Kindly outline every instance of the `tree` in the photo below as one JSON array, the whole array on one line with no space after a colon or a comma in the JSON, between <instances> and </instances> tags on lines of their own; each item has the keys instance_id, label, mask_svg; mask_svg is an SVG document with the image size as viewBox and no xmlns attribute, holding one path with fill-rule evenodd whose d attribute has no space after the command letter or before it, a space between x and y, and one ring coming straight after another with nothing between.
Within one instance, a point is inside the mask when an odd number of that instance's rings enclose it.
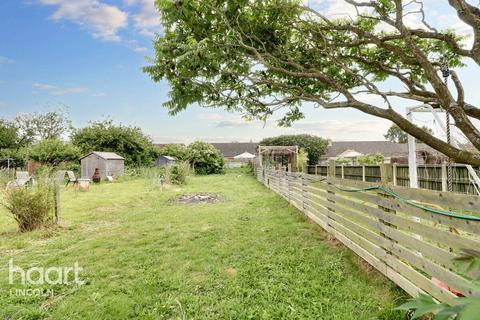
<instances>
[{"instance_id":1,"label":"tree","mask_svg":"<svg viewBox=\"0 0 480 320\"><path fill-rule=\"evenodd\" d=\"M72 162L78 162L81 155L80 149L70 143L62 141L58 139L47 139L39 142L32 146L25 149L24 151L29 159L31 159L47 165L56 166L60 165L61 163Z\"/></svg>"},{"instance_id":2,"label":"tree","mask_svg":"<svg viewBox=\"0 0 480 320\"><path fill-rule=\"evenodd\" d=\"M158 155L158 148L154 146L150 138L145 135L140 128L116 125L110 120L107 121L97 122L90 123L90 126L80 129L74 131L72 135L72 143L80 149L84 153L95 151L104 151L115 152L124 157L126 166L151 166Z\"/></svg>"},{"instance_id":3,"label":"tree","mask_svg":"<svg viewBox=\"0 0 480 320\"><path fill-rule=\"evenodd\" d=\"M403 144L408 143L408 134L404 131L398 126L394 124L393 124L388 130L386 134L384 135L385 139L389 140L389 141ZM425 126L422 126L422 129L432 135L433 135L433 130ZM422 141L418 139L416 139L417 144L422 142Z\"/></svg>"},{"instance_id":4,"label":"tree","mask_svg":"<svg viewBox=\"0 0 480 320\"><path fill-rule=\"evenodd\" d=\"M268 138L263 139L259 144L269 146L297 146L305 151L308 155L308 165L316 165L321 157L325 153L328 146L328 140L316 136L304 134L299 135L284 135L276 137Z\"/></svg>"},{"instance_id":5,"label":"tree","mask_svg":"<svg viewBox=\"0 0 480 320\"><path fill-rule=\"evenodd\" d=\"M184 145L178 144L168 144L161 148L160 153L162 155L175 157L178 161L183 161L188 159L188 153L187 149Z\"/></svg>"},{"instance_id":6,"label":"tree","mask_svg":"<svg viewBox=\"0 0 480 320\"><path fill-rule=\"evenodd\" d=\"M36 141L52 139L58 139L70 131L72 127L71 122L65 112L61 111L53 111L42 114L36 113L23 113L18 115L15 119L15 123L22 141L26 143L30 143Z\"/></svg>"},{"instance_id":7,"label":"tree","mask_svg":"<svg viewBox=\"0 0 480 320\"><path fill-rule=\"evenodd\" d=\"M376 165L384 163L385 158L384 157L381 153L378 153L374 154L370 154L356 157L359 164L364 165Z\"/></svg>"},{"instance_id":8,"label":"tree","mask_svg":"<svg viewBox=\"0 0 480 320\"><path fill-rule=\"evenodd\" d=\"M194 170L198 174L221 174L225 172L225 166L224 159L221 153L214 147L210 144L205 142L198 141L193 143L188 146L188 159Z\"/></svg>"},{"instance_id":9,"label":"tree","mask_svg":"<svg viewBox=\"0 0 480 320\"><path fill-rule=\"evenodd\" d=\"M18 131L14 124L13 123L3 119L0 119L0 150L3 149L13 149L18 147L19 138L18 135Z\"/></svg>"},{"instance_id":10,"label":"tree","mask_svg":"<svg viewBox=\"0 0 480 320\"><path fill-rule=\"evenodd\" d=\"M480 10L465 0L448 0L450 5L464 22L473 28L473 46L468 48L464 45L464 38L449 31L440 31L431 27L425 19L422 1L387 0L376 1L344 0L358 10L357 16L349 19L330 18L321 12L305 5L302 0L266 0L262 1L222 0L215 1L199 0L180 1L157 0L156 4L163 22L164 33L157 38L155 44L156 56L144 70L156 83L166 78L170 85L169 101L164 104L173 115L195 102L205 107L223 107L228 110L240 111L250 118L265 119L281 108L286 110L279 122L283 126L305 117L301 110L302 103L310 102L327 109L352 108L371 115L392 121L403 130L459 163L480 165L480 153L456 148L420 128L395 111L395 103L401 100L402 105L424 103L449 112L457 127L478 150L480 149L480 132L471 119L480 119L480 108L466 100L461 79L455 70L440 72L446 62L450 68L462 67L466 58L480 66ZM384 90L386 81L402 83L398 90ZM445 86L442 74L451 76L455 89ZM407 21L416 16L422 27L410 26ZM371 103L371 97L378 99L379 103Z\"/></svg>"}]
</instances>

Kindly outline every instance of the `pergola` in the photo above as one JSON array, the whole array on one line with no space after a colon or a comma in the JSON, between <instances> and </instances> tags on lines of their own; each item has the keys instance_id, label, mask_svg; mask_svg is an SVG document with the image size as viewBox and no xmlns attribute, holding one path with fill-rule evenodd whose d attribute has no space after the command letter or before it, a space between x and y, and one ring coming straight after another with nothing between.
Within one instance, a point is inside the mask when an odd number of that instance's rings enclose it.
<instances>
[{"instance_id":1,"label":"pergola","mask_svg":"<svg viewBox=\"0 0 480 320\"><path fill-rule=\"evenodd\" d=\"M298 146L265 146L259 145L259 158L260 166L264 166L264 158L269 158L274 160L276 165L278 157L279 158L283 159L287 156L288 162L286 169L282 164L281 168L275 168L278 169L284 169L289 172L296 172L297 165L298 151Z\"/></svg>"}]
</instances>

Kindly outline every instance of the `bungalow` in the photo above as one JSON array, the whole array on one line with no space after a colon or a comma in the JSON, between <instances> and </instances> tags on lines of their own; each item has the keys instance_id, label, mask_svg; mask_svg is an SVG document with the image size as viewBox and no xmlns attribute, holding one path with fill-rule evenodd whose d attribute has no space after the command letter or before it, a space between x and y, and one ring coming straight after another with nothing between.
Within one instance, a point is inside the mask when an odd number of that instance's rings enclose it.
<instances>
[{"instance_id":1,"label":"bungalow","mask_svg":"<svg viewBox=\"0 0 480 320\"><path fill-rule=\"evenodd\" d=\"M408 144L401 144L388 141L337 141L330 144L325 155L320 158L320 163L325 163L332 159L346 158L347 159L356 159L359 155L364 155L380 153L385 157L385 162L390 163L395 163L404 164L408 163ZM420 164L429 164L440 163L446 159L442 154L425 144L421 143L416 143L417 163Z\"/></svg>"}]
</instances>

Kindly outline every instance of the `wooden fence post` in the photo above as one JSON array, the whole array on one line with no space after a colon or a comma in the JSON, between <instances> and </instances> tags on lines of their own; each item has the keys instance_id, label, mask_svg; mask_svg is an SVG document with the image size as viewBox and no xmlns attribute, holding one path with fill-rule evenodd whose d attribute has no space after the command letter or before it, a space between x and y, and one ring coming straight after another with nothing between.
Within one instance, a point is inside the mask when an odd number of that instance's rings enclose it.
<instances>
[{"instance_id":1,"label":"wooden fence post","mask_svg":"<svg viewBox=\"0 0 480 320\"><path fill-rule=\"evenodd\" d=\"M331 177L335 177L336 173L335 170L336 172L335 164L335 160L329 160L328 165L328 167L327 176Z\"/></svg>"},{"instance_id":2,"label":"wooden fence post","mask_svg":"<svg viewBox=\"0 0 480 320\"><path fill-rule=\"evenodd\" d=\"M344 164L342 164L341 167L341 178L344 179L345 179L344 174Z\"/></svg>"},{"instance_id":3,"label":"wooden fence post","mask_svg":"<svg viewBox=\"0 0 480 320\"><path fill-rule=\"evenodd\" d=\"M318 175L318 165L315 165L315 175Z\"/></svg>"},{"instance_id":4,"label":"wooden fence post","mask_svg":"<svg viewBox=\"0 0 480 320\"><path fill-rule=\"evenodd\" d=\"M393 174L393 185L396 186L397 186L397 163L394 163L392 168Z\"/></svg>"},{"instance_id":5,"label":"wooden fence post","mask_svg":"<svg viewBox=\"0 0 480 320\"><path fill-rule=\"evenodd\" d=\"M55 182L54 187L54 209L55 219L55 223L58 223L60 218L61 213L60 196L60 188L59 184Z\"/></svg>"},{"instance_id":6,"label":"wooden fence post","mask_svg":"<svg viewBox=\"0 0 480 320\"><path fill-rule=\"evenodd\" d=\"M365 182L366 180L366 169L365 165L362 165L362 181Z\"/></svg>"},{"instance_id":7,"label":"wooden fence post","mask_svg":"<svg viewBox=\"0 0 480 320\"><path fill-rule=\"evenodd\" d=\"M441 168L441 173L442 191L444 192L448 191L448 190L447 165L444 163L442 163Z\"/></svg>"},{"instance_id":8,"label":"wooden fence post","mask_svg":"<svg viewBox=\"0 0 480 320\"><path fill-rule=\"evenodd\" d=\"M391 182L392 182L392 170L393 172L392 165L390 164L385 164L385 163L380 165L381 180L382 184L387 184Z\"/></svg>"},{"instance_id":9,"label":"wooden fence post","mask_svg":"<svg viewBox=\"0 0 480 320\"><path fill-rule=\"evenodd\" d=\"M307 186L307 179L305 179L305 175L303 174L301 175L302 191L302 208L305 213L306 211L306 204Z\"/></svg>"}]
</instances>

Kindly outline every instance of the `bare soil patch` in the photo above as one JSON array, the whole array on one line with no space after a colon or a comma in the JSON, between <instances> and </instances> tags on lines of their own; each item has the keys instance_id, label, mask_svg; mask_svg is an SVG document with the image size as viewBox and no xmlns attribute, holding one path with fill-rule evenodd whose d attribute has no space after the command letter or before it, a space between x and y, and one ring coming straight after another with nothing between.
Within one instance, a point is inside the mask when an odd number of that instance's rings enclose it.
<instances>
[{"instance_id":1,"label":"bare soil patch","mask_svg":"<svg viewBox=\"0 0 480 320\"><path fill-rule=\"evenodd\" d=\"M213 203L220 202L224 200L224 197L220 195L216 194L206 193L195 193L193 194L189 194L183 195L179 197L175 200L176 203L183 204L194 204L209 203Z\"/></svg>"}]
</instances>

